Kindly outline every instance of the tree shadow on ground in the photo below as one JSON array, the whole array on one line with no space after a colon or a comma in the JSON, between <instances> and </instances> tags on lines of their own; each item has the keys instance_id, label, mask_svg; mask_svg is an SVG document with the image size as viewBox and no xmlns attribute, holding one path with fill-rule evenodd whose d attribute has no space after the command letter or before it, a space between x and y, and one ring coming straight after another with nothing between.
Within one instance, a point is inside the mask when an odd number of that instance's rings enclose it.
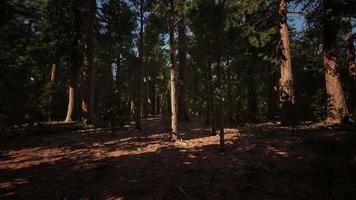
<instances>
[{"instance_id":1,"label":"tree shadow on ground","mask_svg":"<svg viewBox=\"0 0 356 200\"><path fill-rule=\"evenodd\" d=\"M174 143L168 142L169 134L162 131L162 126L152 126L147 135L141 133L139 138L133 133L120 136L113 136L104 133L74 134L68 134L69 139L57 145L51 146L59 138L50 136L47 140L48 144L36 147L36 143L19 148L16 143L8 144L0 165L0 199L7 199L356 199L356 170L355 166L348 157L326 154L322 151L316 151L304 142L309 138L288 132L282 133L260 128L238 132L228 132L226 136L227 140L225 153L219 151L219 137L200 134L192 135L196 126L191 125L191 130L187 124L181 135L186 136L185 140ZM342 140L337 140L333 142L349 145L355 145ZM328 133L317 133L321 137L329 137ZM353 133L343 133L348 136ZM77 144L82 140L83 144Z\"/></svg>"}]
</instances>

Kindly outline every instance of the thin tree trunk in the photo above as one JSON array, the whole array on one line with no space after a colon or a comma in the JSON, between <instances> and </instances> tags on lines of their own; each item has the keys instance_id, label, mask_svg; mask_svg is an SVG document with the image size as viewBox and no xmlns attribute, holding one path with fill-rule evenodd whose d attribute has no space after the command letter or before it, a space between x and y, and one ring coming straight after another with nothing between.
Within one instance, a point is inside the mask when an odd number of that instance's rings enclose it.
<instances>
[{"instance_id":1,"label":"thin tree trunk","mask_svg":"<svg viewBox=\"0 0 356 200\"><path fill-rule=\"evenodd\" d=\"M135 103L134 107L135 113L135 127L137 130L141 130L141 108L142 84L142 77L143 57L143 27L144 29L143 19L144 15L143 10L144 0L140 0L140 14L139 12L140 18L140 23L139 42L139 62L137 71L135 85L136 83L135 99L134 103Z\"/></svg>"},{"instance_id":2,"label":"thin tree trunk","mask_svg":"<svg viewBox=\"0 0 356 200\"><path fill-rule=\"evenodd\" d=\"M221 77L222 75L220 63L220 58L218 58L217 61L216 65L217 75L217 95L216 93L217 99L217 107L216 111L217 119L217 123L219 131L220 141L220 146L223 151L224 149L225 144L224 137L224 109L223 104L224 106L223 98L224 100L223 94L223 90L221 82Z\"/></svg>"},{"instance_id":3,"label":"thin tree trunk","mask_svg":"<svg viewBox=\"0 0 356 200\"><path fill-rule=\"evenodd\" d=\"M48 117L49 117L48 121L52 121L51 120L53 116L52 116L55 110L54 100L55 88L57 72L57 68L56 64L52 64L51 75L50 80L51 82L49 102L50 106L50 112Z\"/></svg>"},{"instance_id":4,"label":"thin tree trunk","mask_svg":"<svg viewBox=\"0 0 356 200\"><path fill-rule=\"evenodd\" d=\"M93 107L93 95L94 91L93 78L93 67L94 45L94 40L93 36L94 32L94 21L96 10L96 0L89 0L89 11L87 14L85 36L84 43L85 41L84 48L84 55L83 78L83 84L84 90L83 90L82 113L82 120L87 124L92 123Z\"/></svg>"},{"instance_id":5,"label":"thin tree trunk","mask_svg":"<svg viewBox=\"0 0 356 200\"><path fill-rule=\"evenodd\" d=\"M79 100L78 91L78 80L80 65L80 57L79 46L78 44L80 36L79 35L80 24L79 23L79 11L77 7L76 9L76 5L73 5L73 15L74 13L73 25L75 29L75 36L73 37L72 44L71 60L70 75L70 82L68 100L67 114L66 117L65 122L71 122L77 118L79 113L78 112L78 104Z\"/></svg>"},{"instance_id":6,"label":"thin tree trunk","mask_svg":"<svg viewBox=\"0 0 356 200\"><path fill-rule=\"evenodd\" d=\"M211 130L211 134L214 135L216 135L216 121L215 102L213 86L212 79L212 73L211 64L208 60L208 92L209 98L208 96L209 102L209 110L208 112L210 115Z\"/></svg>"},{"instance_id":7,"label":"thin tree trunk","mask_svg":"<svg viewBox=\"0 0 356 200\"><path fill-rule=\"evenodd\" d=\"M121 100L121 96L122 90L121 92L120 86L122 83L122 77L119 76L122 75L121 68L121 61L120 54L121 56L120 52L117 60L117 64L115 76L115 82L116 86L115 95L116 102L115 102L118 106L111 105L115 108L114 111L114 115L118 114L118 110L119 112L123 103ZM112 71L111 69L111 76L113 76ZM117 116L113 116L114 118Z\"/></svg>"},{"instance_id":8,"label":"thin tree trunk","mask_svg":"<svg viewBox=\"0 0 356 200\"><path fill-rule=\"evenodd\" d=\"M348 63L349 67L350 87L350 96L349 100L350 108L350 113L355 114L356 114L356 70L355 55L355 51L353 38L352 25L352 20L350 17L349 21L349 25L347 37L347 43L349 51L348 52Z\"/></svg>"},{"instance_id":9,"label":"thin tree trunk","mask_svg":"<svg viewBox=\"0 0 356 200\"><path fill-rule=\"evenodd\" d=\"M323 22L324 28L323 32L324 56L325 77L326 83L326 89L328 97L327 104L327 121L330 123L340 123L342 119L348 115L348 111L344 94L340 80L340 75L338 71L337 60L337 40L336 42L337 34L337 26L334 18L336 17L333 9L332 0L324 0L324 11Z\"/></svg>"},{"instance_id":10,"label":"thin tree trunk","mask_svg":"<svg viewBox=\"0 0 356 200\"><path fill-rule=\"evenodd\" d=\"M143 99L144 99L142 107L143 107L143 114L144 118L147 118L148 116L149 98L149 94L148 90L149 88L148 71L147 66L143 65L142 67L144 70L143 87Z\"/></svg>"},{"instance_id":11,"label":"thin tree trunk","mask_svg":"<svg viewBox=\"0 0 356 200\"><path fill-rule=\"evenodd\" d=\"M187 66L186 59L186 34L185 23L184 18L182 18L178 27L178 36L179 50L178 54L179 60L179 77L178 75L179 80L178 105L178 116L180 121L185 121L189 120L188 115L186 108L186 70Z\"/></svg>"},{"instance_id":12,"label":"thin tree trunk","mask_svg":"<svg viewBox=\"0 0 356 200\"><path fill-rule=\"evenodd\" d=\"M275 70L273 68L270 64L268 67L268 84L267 82L268 90L268 113L267 115L269 120L275 120L275 117L277 113L277 103L275 103L279 100L276 97L276 89L277 83L276 79L277 79Z\"/></svg>"},{"instance_id":13,"label":"thin tree trunk","mask_svg":"<svg viewBox=\"0 0 356 200\"><path fill-rule=\"evenodd\" d=\"M295 102L293 82L292 67L292 62L290 50L289 33L286 14L287 12L287 5L285 0L280 0L279 11L280 28L281 46L282 54L280 70L281 75L280 78L280 118L282 123L286 124L293 123L294 115L293 111L293 107Z\"/></svg>"},{"instance_id":14,"label":"thin tree trunk","mask_svg":"<svg viewBox=\"0 0 356 200\"><path fill-rule=\"evenodd\" d=\"M169 52L170 62L170 70L171 100L171 120L172 138L171 138L174 142L177 138L178 131L177 128L177 113L178 109L177 100L177 94L176 87L177 75L175 67L175 58L174 37L175 9L174 0L170 0L170 4L171 14L169 21L169 40L170 48Z\"/></svg>"}]
</instances>

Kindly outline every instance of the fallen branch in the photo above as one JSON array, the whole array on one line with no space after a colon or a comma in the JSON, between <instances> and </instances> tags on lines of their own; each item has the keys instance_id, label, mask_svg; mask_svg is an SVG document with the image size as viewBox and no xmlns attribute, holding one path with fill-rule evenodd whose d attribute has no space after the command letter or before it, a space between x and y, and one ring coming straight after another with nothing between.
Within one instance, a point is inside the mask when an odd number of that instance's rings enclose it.
<instances>
[{"instance_id":1,"label":"fallen branch","mask_svg":"<svg viewBox=\"0 0 356 200\"><path fill-rule=\"evenodd\" d=\"M183 189L181 186L178 186L178 188L180 191L184 196L187 200L191 200L191 199Z\"/></svg>"}]
</instances>

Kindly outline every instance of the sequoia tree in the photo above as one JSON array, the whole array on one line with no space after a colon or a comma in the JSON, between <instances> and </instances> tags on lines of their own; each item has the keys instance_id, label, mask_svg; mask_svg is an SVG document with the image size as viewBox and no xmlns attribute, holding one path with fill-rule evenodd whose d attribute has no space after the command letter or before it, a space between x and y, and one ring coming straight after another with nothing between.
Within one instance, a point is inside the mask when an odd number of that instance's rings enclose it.
<instances>
[{"instance_id":1,"label":"sequoia tree","mask_svg":"<svg viewBox=\"0 0 356 200\"><path fill-rule=\"evenodd\" d=\"M279 28L281 42L280 47L281 45L281 54L280 77L280 116L282 123L291 123L290 119L294 117L293 108L295 102L293 83L292 66L292 62L290 48L289 37L289 33L286 14L287 12L287 4L285 0L280 0L279 9L279 16L280 30Z\"/></svg>"},{"instance_id":2,"label":"sequoia tree","mask_svg":"<svg viewBox=\"0 0 356 200\"><path fill-rule=\"evenodd\" d=\"M94 48L94 40L93 36L94 30L94 22L96 10L96 0L90 0L88 3L88 11L86 14L85 26L84 43L84 60L83 65L84 63L83 70L83 89L82 114L82 120L86 123L91 123L92 119L93 111L93 94L94 90L93 83L93 70Z\"/></svg>"},{"instance_id":3,"label":"sequoia tree","mask_svg":"<svg viewBox=\"0 0 356 200\"><path fill-rule=\"evenodd\" d=\"M324 11L323 16L323 46L324 54L323 56L325 72L325 79L327 95L327 121L331 123L340 123L342 118L346 117L348 115L348 111L344 94L342 86L340 81L340 77L339 70L337 64L337 26L337 17L335 13L333 2L332 0L323 0L323 6Z\"/></svg>"},{"instance_id":4,"label":"sequoia tree","mask_svg":"<svg viewBox=\"0 0 356 200\"><path fill-rule=\"evenodd\" d=\"M350 93L350 97L349 101L350 107L350 112L353 114L355 114L356 110L356 71L355 54L354 43L353 39L352 26L352 21L350 17L348 24L349 24L347 36L348 54L348 65L349 69L350 85L350 89L349 87Z\"/></svg>"},{"instance_id":5,"label":"sequoia tree","mask_svg":"<svg viewBox=\"0 0 356 200\"><path fill-rule=\"evenodd\" d=\"M80 12L78 7L74 2L72 6L73 17L72 21L73 31L71 41L71 47L72 45L70 60L71 60L70 73L70 80L69 87L68 102L67 113L66 117L65 122L70 122L74 120L77 116L79 114L78 111L78 103L79 99L78 92L78 83L80 64L81 63L79 58L81 57L80 54L79 46L80 32L80 21L79 17Z\"/></svg>"}]
</instances>

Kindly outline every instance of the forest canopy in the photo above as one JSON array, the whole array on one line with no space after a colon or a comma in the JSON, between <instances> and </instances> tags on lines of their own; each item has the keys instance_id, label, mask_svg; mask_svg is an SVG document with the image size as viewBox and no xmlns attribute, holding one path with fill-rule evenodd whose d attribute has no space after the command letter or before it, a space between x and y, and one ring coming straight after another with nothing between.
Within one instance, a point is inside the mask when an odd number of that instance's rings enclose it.
<instances>
[{"instance_id":1,"label":"forest canopy","mask_svg":"<svg viewBox=\"0 0 356 200\"><path fill-rule=\"evenodd\" d=\"M133 119L137 129L141 129L141 118L159 114L169 119L173 133L177 133L179 122L198 117L210 124L213 132L226 126L268 121L279 121L288 126L303 121L324 121L328 123L347 123L355 119L356 80L354 38L354 18L356 7L352 1L315 0L311 1L297 0L230 0L78 0L2 0L0 4L1 31L0 46L0 126L5 128L43 121L75 121L98 126L122 126Z\"/></svg>"}]
</instances>

